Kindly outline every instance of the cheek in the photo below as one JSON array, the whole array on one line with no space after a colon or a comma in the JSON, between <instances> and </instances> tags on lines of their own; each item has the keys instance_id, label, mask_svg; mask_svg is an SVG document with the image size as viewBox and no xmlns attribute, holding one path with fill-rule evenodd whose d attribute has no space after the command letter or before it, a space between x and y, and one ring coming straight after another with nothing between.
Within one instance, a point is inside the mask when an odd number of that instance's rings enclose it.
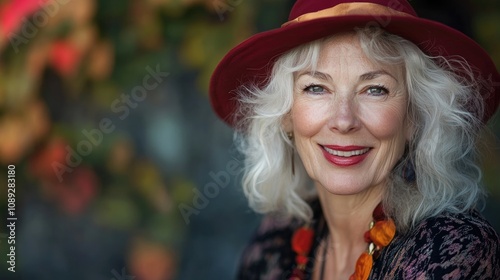
<instances>
[{"instance_id":1,"label":"cheek","mask_svg":"<svg viewBox=\"0 0 500 280\"><path fill-rule=\"evenodd\" d=\"M301 137L312 136L319 132L325 121L326 117L325 109L326 110L326 106L316 106L319 104L311 104L311 102L300 101L298 100L292 108L292 115L293 125L294 131L297 137Z\"/></svg>"},{"instance_id":2,"label":"cheek","mask_svg":"<svg viewBox=\"0 0 500 280\"><path fill-rule=\"evenodd\" d=\"M387 106L367 109L362 111L365 112L362 117L364 125L371 131L373 135L380 139L392 139L397 140L400 138L406 139L406 112L404 107L395 105L393 106L389 105Z\"/></svg>"},{"instance_id":3,"label":"cheek","mask_svg":"<svg viewBox=\"0 0 500 280\"><path fill-rule=\"evenodd\" d=\"M317 161L315 158L316 153L313 151L316 147L311 140L316 135L320 132L323 127L325 117L318 107L311 104L311 102L297 101L292 108L291 114L293 126L295 147L304 166L312 178L316 177L310 172L314 172L314 166Z\"/></svg>"}]
</instances>

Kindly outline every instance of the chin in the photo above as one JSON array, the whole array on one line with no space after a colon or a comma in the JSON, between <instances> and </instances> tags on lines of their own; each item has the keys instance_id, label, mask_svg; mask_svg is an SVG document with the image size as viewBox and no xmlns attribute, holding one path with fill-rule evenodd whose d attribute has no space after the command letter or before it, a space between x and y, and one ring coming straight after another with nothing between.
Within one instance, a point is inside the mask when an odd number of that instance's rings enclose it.
<instances>
[{"instance_id":1,"label":"chin","mask_svg":"<svg viewBox=\"0 0 500 280\"><path fill-rule=\"evenodd\" d=\"M340 185L323 185L319 183L318 185L317 183L317 187L327 191L329 193L335 195L355 195L360 193L369 188L365 187L355 187L354 188L352 184ZM318 189L318 193L320 190Z\"/></svg>"}]
</instances>

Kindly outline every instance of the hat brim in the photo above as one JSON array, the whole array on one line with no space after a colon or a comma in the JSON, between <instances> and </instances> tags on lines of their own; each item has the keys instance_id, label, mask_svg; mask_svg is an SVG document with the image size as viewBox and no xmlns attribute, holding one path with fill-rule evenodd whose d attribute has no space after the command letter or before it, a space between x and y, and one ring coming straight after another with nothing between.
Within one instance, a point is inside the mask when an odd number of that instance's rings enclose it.
<instances>
[{"instance_id":1,"label":"hat brim","mask_svg":"<svg viewBox=\"0 0 500 280\"><path fill-rule=\"evenodd\" d=\"M484 123L493 115L497 108L500 100L500 76L492 60L486 51L473 40L461 32L435 21L415 17L391 16L384 25L383 19L365 15L352 15L321 18L289 25L257 34L244 41L228 52L215 69L211 79L209 91L211 104L219 117L233 127L237 120L233 117L237 104L236 91L240 86L252 83L262 86L269 74L276 59L286 52L300 45L334 34L352 30L358 27L377 25L389 32L402 37L414 43L425 53L431 56L455 57L459 56L467 61L475 73L476 81L483 81L484 86L482 93L485 102L485 110L483 118Z\"/></svg>"}]
</instances>

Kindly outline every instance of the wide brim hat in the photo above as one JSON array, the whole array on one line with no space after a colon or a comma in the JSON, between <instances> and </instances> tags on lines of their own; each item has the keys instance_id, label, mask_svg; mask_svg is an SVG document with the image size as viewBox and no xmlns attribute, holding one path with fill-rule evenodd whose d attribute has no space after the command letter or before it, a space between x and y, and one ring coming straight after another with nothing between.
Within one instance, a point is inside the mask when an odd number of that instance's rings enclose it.
<instances>
[{"instance_id":1,"label":"wide brim hat","mask_svg":"<svg viewBox=\"0 0 500 280\"><path fill-rule=\"evenodd\" d=\"M367 0L363 2L335 0L298 0L293 7L289 16L289 21L278 28L257 34L244 41L228 52L215 69L211 78L209 93L212 106L219 117L231 126L235 125L238 120L234 116L238 103L236 94L239 87L251 84L263 87L270 73L275 60L288 51L303 44L334 34L353 30L357 28L377 26L389 32L402 37L414 43L426 54L434 57L441 56L448 58L462 57L469 64L474 74L475 82L480 85L485 107L483 118L484 123L494 114L500 101L500 76L491 58L485 50L472 39L459 31L436 21L420 18L406 0Z\"/></svg>"}]
</instances>

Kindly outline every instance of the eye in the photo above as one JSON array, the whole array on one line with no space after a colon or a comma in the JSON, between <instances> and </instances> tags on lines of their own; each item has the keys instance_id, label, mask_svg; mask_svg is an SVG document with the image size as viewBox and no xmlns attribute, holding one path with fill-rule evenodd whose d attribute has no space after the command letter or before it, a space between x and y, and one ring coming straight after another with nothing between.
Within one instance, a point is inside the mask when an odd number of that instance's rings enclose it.
<instances>
[{"instance_id":1,"label":"eye","mask_svg":"<svg viewBox=\"0 0 500 280\"><path fill-rule=\"evenodd\" d=\"M303 91L307 93L316 94L321 94L325 92L325 90L323 86L312 84L314 85L309 85L304 88Z\"/></svg>"},{"instance_id":2,"label":"eye","mask_svg":"<svg viewBox=\"0 0 500 280\"><path fill-rule=\"evenodd\" d=\"M389 92L389 90L385 87L381 85L377 86L370 86L366 91L369 95L378 96L387 95Z\"/></svg>"}]
</instances>

